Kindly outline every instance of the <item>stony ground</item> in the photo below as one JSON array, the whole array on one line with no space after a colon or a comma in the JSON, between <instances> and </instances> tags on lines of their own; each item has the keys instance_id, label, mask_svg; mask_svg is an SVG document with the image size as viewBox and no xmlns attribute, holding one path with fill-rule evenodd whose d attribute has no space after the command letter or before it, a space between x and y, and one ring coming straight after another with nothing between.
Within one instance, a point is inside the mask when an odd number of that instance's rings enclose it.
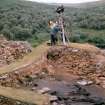
<instances>
[{"instance_id":1,"label":"stony ground","mask_svg":"<svg viewBox=\"0 0 105 105\"><path fill-rule=\"evenodd\" d=\"M7 80L8 82L8 86L0 86L0 95L7 97L10 97L11 101L10 104L13 101L17 100L21 100L21 102L25 102L30 103L29 105L31 105L31 103L37 104L38 105L42 105L43 102L43 105L44 105L44 103L48 102L48 97L46 95L42 95L35 92L36 93L34 93L28 89L29 90L22 88L23 86L21 88L17 87L19 88L13 88L15 86L11 85L9 85L15 83L16 86L16 84L18 85L15 80L18 78L15 78L17 76L18 77L18 72L21 78L24 74L25 76L27 75L31 75L34 71L34 73L39 72L40 68L40 62L41 62L44 60L40 61L42 58L42 53L43 55L48 48L49 47L44 44L37 47L37 48L33 49L33 51L22 59L18 61L14 62L7 66L0 68L0 76L1 74L0 78L1 84L3 83L3 84L7 84ZM3 105L1 102L0 105ZM2 82L4 81L4 83ZM10 86L11 88L9 88ZM42 49L44 50L41 50Z\"/></svg>"},{"instance_id":2,"label":"stony ground","mask_svg":"<svg viewBox=\"0 0 105 105\"><path fill-rule=\"evenodd\" d=\"M29 90L33 92L33 93L37 93L46 94L50 95L49 100L50 98L50 104L47 105L51 105L69 105L78 105L76 104L83 105L105 105L105 94L102 94L103 91L102 88L98 88L97 86L93 84L88 86L84 86L77 84L78 79L76 78L72 78L72 80L66 81L65 79L61 78L57 77L59 76L49 75L48 73L45 69L43 72L40 72L36 74L34 74L23 76L23 75L18 79L16 81L16 79L12 82L13 81L8 81L4 79L1 85L5 87L14 87L20 89L22 89L21 88L27 91ZM96 93L97 90L101 94ZM94 91L91 91L91 89L93 90L94 88ZM30 103L29 105L31 105Z\"/></svg>"},{"instance_id":3,"label":"stony ground","mask_svg":"<svg viewBox=\"0 0 105 105\"><path fill-rule=\"evenodd\" d=\"M19 59L22 59L24 56L32 51L32 49L29 43L28 42L16 41L8 41L4 38L1 38L0 36L0 67L11 64L13 62Z\"/></svg>"},{"instance_id":4,"label":"stony ground","mask_svg":"<svg viewBox=\"0 0 105 105\"><path fill-rule=\"evenodd\" d=\"M105 57L104 52L97 48L93 46L87 45L77 45L71 44L71 46L59 46L53 47L46 53L42 56L40 60L36 61L29 65L14 71L7 73L1 74L0 78L0 82L1 86L8 87L13 87L19 89L29 90L36 93L47 94L51 96L49 96L50 104L53 105L105 105L105 93L104 89L105 77L104 72L105 74ZM82 81L84 80L89 81L92 83L90 84L86 84L84 85L78 84L78 81Z\"/></svg>"},{"instance_id":5,"label":"stony ground","mask_svg":"<svg viewBox=\"0 0 105 105\"><path fill-rule=\"evenodd\" d=\"M69 79L69 75L73 74L79 76L80 79L87 79L91 80L97 84L102 84L103 81L105 84L105 57L101 50L100 50L96 48L96 49L94 52L91 48L91 52L87 47L85 49L70 47L58 47L53 48L52 50L52 48L49 50L47 55L48 61L48 65L52 66L55 76L56 74L65 75L67 74ZM95 47L94 48L95 50ZM103 85L104 87L104 84Z\"/></svg>"}]
</instances>

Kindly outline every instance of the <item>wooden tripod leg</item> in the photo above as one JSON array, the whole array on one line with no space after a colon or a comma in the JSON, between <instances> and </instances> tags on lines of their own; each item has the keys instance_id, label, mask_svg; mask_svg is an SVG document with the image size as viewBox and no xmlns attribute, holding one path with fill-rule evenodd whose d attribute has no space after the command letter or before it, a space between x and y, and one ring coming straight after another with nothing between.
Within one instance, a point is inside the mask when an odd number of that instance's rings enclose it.
<instances>
[{"instance_id":1,"label":"wooden tripod leg","mask_svg":"<svg viewBox=\"0 0 105 105\"><path fill-rule=\"evenodd\" d=\"M62 30L62 34L63 44L66 45L65 32L63 24L63 22L62 13L59 17L59 23L61 26Z\"/></svg>"},{"instance_id":2,"label":"wooden tripod leg","mask_svg":"<svg viewBox=\"0 0 105 105\"><path fill-rule=\"evenodd\" d=\"M63 40L63 44L66 45L65 34L64 27L62 27L62 32L63 36L62 34ZM63 26L63 25L62 24L62 26Z\"/></svg>"}]
</instances>

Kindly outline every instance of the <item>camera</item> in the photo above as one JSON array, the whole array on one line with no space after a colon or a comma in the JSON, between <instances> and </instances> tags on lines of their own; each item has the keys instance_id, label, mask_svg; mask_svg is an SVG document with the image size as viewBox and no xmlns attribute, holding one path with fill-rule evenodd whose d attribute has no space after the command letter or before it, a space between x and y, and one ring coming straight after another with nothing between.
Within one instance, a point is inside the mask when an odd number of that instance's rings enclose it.
<instances>
[{"instance_id":1,"label":"camera","mask_svg":"<svg viewBox=\"0 0 105 105\"><path fill-rule=\"evenodd\" d=\"M59 15L60 14L64 12L64 6L62 5L63 6L59 6L56 11Z\"/></svg>"}]
</instances>

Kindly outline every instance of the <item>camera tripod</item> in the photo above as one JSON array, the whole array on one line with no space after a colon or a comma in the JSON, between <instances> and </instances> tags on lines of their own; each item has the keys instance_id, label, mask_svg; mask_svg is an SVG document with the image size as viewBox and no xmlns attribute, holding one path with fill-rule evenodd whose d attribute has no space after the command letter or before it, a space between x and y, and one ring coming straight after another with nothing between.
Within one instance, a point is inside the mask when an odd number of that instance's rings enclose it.
<instances>
[{"instance_id":1,"label":"camera tripod","mask_svg":"<svg viewBox=\"0 0 105 105\"><path fill-rule=\"evenodd\" d=\"M59 7L58 7L56 11L59 15L58 18L59 16L58 21L58 23L61 28L61 32L62 34L61 37L62 35L62 40L64 45L67 45L67 41L69 44L69 39L65 33L64 25L64 21L63 16L64 9L63 5Z\"/></svg>"}]
</instances>

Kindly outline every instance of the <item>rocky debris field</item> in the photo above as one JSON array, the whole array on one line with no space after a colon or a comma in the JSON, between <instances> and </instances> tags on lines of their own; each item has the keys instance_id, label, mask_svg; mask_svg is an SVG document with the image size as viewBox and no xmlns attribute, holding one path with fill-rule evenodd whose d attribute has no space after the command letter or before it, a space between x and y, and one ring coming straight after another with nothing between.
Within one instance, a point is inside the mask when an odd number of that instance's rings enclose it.
<instances>
[{"instance_id":1,"label":"rocky debris field","mask_svg":"<svg viewBox=\"0 0 105 105\"><path fill-rule=\"evenodd\" d=\"M63 79L58 79L58 77L51 75L50 76L46 70L43 70L45 71L36 74L26 75L21 75L21 77L20 78L16 80L17 79L10 81L4 79L1 85L6 87L10 87L21 88L27 90L27 89L34 92L35 93L37 92L41 94L48 94L49 96L50 104L48 105L105 105L105 93L104 95L96 93L96 91L99 91L101 93L103 92L101 87L99 90L96 85L90 85L90 89L86 89L88 88L88 86L84 86L77 84L77 82L73 80L71 81L67 81ZM19 104L20 105L31 105L33 104L29 104L21 103L23 104ZM6 103L7 101L4 97L4 102ZM12 102L10 101L8 101L8 105ZM91 89L94 89L93 93L92 91L91 93ZM12 104L14 105L19 105L18 104L16 104ZM16 100L15 103L17 103L18 102Z\"/></svg>"},{"instance_id":2,"label":"rocky debris field","mask_svg":"<svg viewBox=\"0 0 105 105\"><path fill-rule=\"evenodd\" d=\"M15 71L10 73L2 74L0 77L0 85L6 87L22 88L22 89L40 93L41 94L47 94L49 95L50 105L105 105L105 78L105 56L103 52L99 49L97 51L89 50L86 48L83 49L74 47L61 46L59 47L53 47L50 49L48 51L42 58L43 59L39 61L35 63L35 62L28 66ZM26 104L19 104L22 105L28 105ZM32 104L27 104L30 105Z\"/></svg>"},{"instance_id":3,"label":"rocky debris field","mask_svg":"<svg viewBox=\"0 0 105 105\"><path fill-rule=\"evenodd\" d=\"M53 48L53 49L51 48L48 52L47 56L48 60L48 65L52 66L54 71L54 74L61 75L65 75L67 74L69 78L71 74L79 76L80 79L86 79L91 80L95 83L97 84L101 84L103 81L105 85L105 57L103 53L101 53L101 50L95 51L96 52L89 51L85 48L84 50L79 48L67 47L59 47L57 48Z\"/></svg>"},{"instance_id":4,"label":"rocky debris field","mask_svg":"<svg viewBox=\"0 0 105 105\"><path fill-rule=\"evenodd\" d=\"M32 49L29 43L28 42L18 41L8 41L4 38L1 38L0 36L0 67L6 65L7 65L15 61L15 60L23 58L25 54L27 54L31 52L32 50Z\"/></svg>"}]
</instances>

